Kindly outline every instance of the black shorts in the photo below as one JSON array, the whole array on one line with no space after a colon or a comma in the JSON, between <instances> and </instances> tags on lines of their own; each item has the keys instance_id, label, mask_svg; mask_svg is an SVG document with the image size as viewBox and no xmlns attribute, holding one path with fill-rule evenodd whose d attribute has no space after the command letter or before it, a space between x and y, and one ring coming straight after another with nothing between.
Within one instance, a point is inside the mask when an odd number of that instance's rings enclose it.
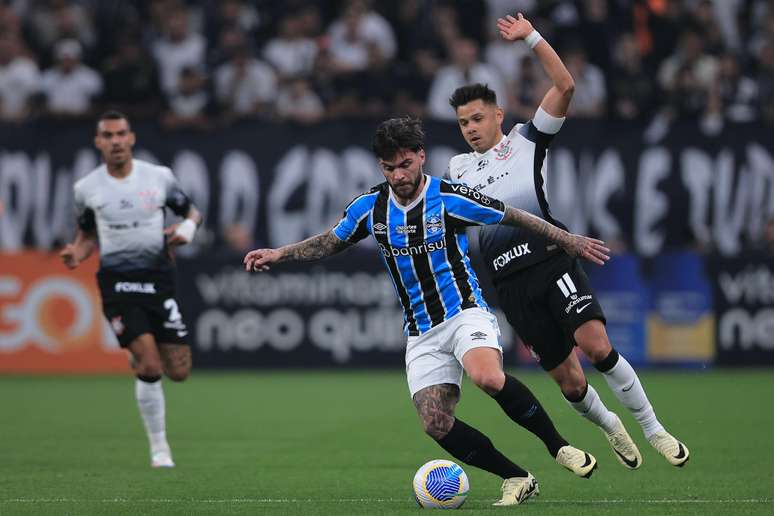
<instances>
[{"instance_id":1,"label":"black shorts","mask_svg":"<svg viewBox=\"0 0 774 516\"><path fill-rule=\"evenodd\" d=\"M188 331L178 307L177 301L172 297L165 299L150 296L142 301L135 299L112 299L103 303L103 311L114 332L117 337L121 347L127 347L139 336L146 333L152 334L158 344L187 344L186 339Z\"/></svg>"},{"instance_id":2,"label":"black shorts","mask_svg":"<svg viewBox=\"0 0 774 516\"><path fill-rule=\"evenodd\" d=\"M542 368L549 371L561 364L569 355L575 345L574 334L576 329L588 320L605 320L604 313L578 260L562 253L510 275L496 283L501 309L524 343L538 360Z\"/></svg>"}]
</instances>

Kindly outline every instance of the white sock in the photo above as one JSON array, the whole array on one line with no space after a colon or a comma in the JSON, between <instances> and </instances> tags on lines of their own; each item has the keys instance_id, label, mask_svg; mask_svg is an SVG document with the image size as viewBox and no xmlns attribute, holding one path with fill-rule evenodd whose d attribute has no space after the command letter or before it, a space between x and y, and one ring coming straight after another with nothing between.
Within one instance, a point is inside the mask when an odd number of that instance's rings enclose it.
<instances>
[{"instance_id":1,"label":"white sock","mask_svg":"<svg viewBox=\"0 0 774 516\"><path fill-rule=\"evenodd\" d=\"M616 421L616 417L614 413L608 410L599 397L595 389L588 383L586 395L580 401L574 402L567 400L568 403L581 415L608 433L612 432L615 428Z\"/></svg>"},{"instance_id":2,"label":"white sock","mask_svg":"<svg viewBox=\"0 0 774 516\"><path fill-rule=\"evenodd\" d=\"M635 371L624 357L620 355L614 367L603 373L604 378L615 395L624 406L631 412L642 428L646 438L649 438L656 433L665 430L659 422Z\"/></svg>"},{"instance_id":3,"label":"white sock","mask_svg":"<svg viewBox=\"0 0 774 516\"><path fill-rule=\"evenodd\" d=\"M169 453L169 446L166 439L165 422L165 399L160 380L151 383L136 379L135 388L135 393L139 411L143 421L149 441L152 455L156 453L165 451Z\"/></svg>"}]
</instances>

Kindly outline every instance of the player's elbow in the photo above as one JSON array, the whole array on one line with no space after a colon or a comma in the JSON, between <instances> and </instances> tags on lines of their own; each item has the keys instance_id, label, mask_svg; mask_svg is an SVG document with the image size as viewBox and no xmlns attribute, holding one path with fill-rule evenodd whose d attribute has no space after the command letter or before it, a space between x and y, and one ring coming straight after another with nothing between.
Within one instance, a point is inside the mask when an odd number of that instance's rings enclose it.
<instances>
[{"instance_id":1,"label":"player's elbow","mask_svg":"<svg viewBox=\"0 0 774 516\"><path fill-rule=\"evenodd\" d=\"M571 75L567 74L566 77L559 81L556 87L561 94L565 97L570 97L574 94L575 88L575 84L574 80Z\"/></svg>"}]
</instances>

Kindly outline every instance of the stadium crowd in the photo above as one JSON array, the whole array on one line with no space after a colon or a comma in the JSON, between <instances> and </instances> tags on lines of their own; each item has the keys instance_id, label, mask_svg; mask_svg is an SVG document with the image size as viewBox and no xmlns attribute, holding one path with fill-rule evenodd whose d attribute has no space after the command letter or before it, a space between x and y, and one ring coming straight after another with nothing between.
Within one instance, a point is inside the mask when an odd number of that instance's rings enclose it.
<instances>
[{"instance_id":1,"label":"stadium crowd","mask_svg":"<svg viewBox=\"0 0 774 516\"><path fill-rule=\"evenodd\" d=\"M572 117L639 119L697 117L708 122L774 120L774 0L401 0L383 3L366 0L187 0L121 1L77 0L1 0L0 5L0 119L13 123L39 117L88 117L107 107L119 108L134 118L159 117L166 128L212 128L243 118L283 119L306 123L326 118L407 113L438 119L454 119L447 100L452 91L465 82L486 82L497 91L500 102L518 118L529 118L549 84L527 46L508 44L497 36L495 19L522 10L556 47L577 82L570 113Z\"/></svg>"}]
</instances>

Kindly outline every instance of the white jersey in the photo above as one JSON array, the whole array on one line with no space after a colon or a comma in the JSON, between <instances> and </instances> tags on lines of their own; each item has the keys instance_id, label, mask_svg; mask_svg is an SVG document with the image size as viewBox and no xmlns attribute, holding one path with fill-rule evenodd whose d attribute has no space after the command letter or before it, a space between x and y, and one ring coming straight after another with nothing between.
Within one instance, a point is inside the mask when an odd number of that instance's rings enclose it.
<instances>
[{"instance_id":1,"label":"white jersey","mask_svg":"<svg viewBox=\"0 0 774 516\"><path fill-rule=\"evenodd\" d=\"M131 172L127 177L120 179L110 176L104 163L74 185L74 202L81 230L97 231L100 248L100 273L123 274L149 274L171 272L172 264L167 251L164 230L164 208L168 207L176 214L186 216L191 203L181 189L175 177L169 168L134 159Z\"/></svg>"},{"instance_id":2,"label":"white jersey","mask_svg":"<svg viewBox=\"0 0 774 516\"><path fill-rule=\"evenodd\" d=\"M545 188L546 158L548 146L555 135L539 131L531 121L514 126L508 134L493 148L483 153L472 152L454 156L449 163L448 175L450 180L464 183L475 190L502 201L507 205L524 210L562 228L566 226L552 218L546 198ZM480 247L495 281L519 270L539 262L561 251L556 245L523 229L502 225L482 227L479 234Z\"/></svg>"}]
</instances>

